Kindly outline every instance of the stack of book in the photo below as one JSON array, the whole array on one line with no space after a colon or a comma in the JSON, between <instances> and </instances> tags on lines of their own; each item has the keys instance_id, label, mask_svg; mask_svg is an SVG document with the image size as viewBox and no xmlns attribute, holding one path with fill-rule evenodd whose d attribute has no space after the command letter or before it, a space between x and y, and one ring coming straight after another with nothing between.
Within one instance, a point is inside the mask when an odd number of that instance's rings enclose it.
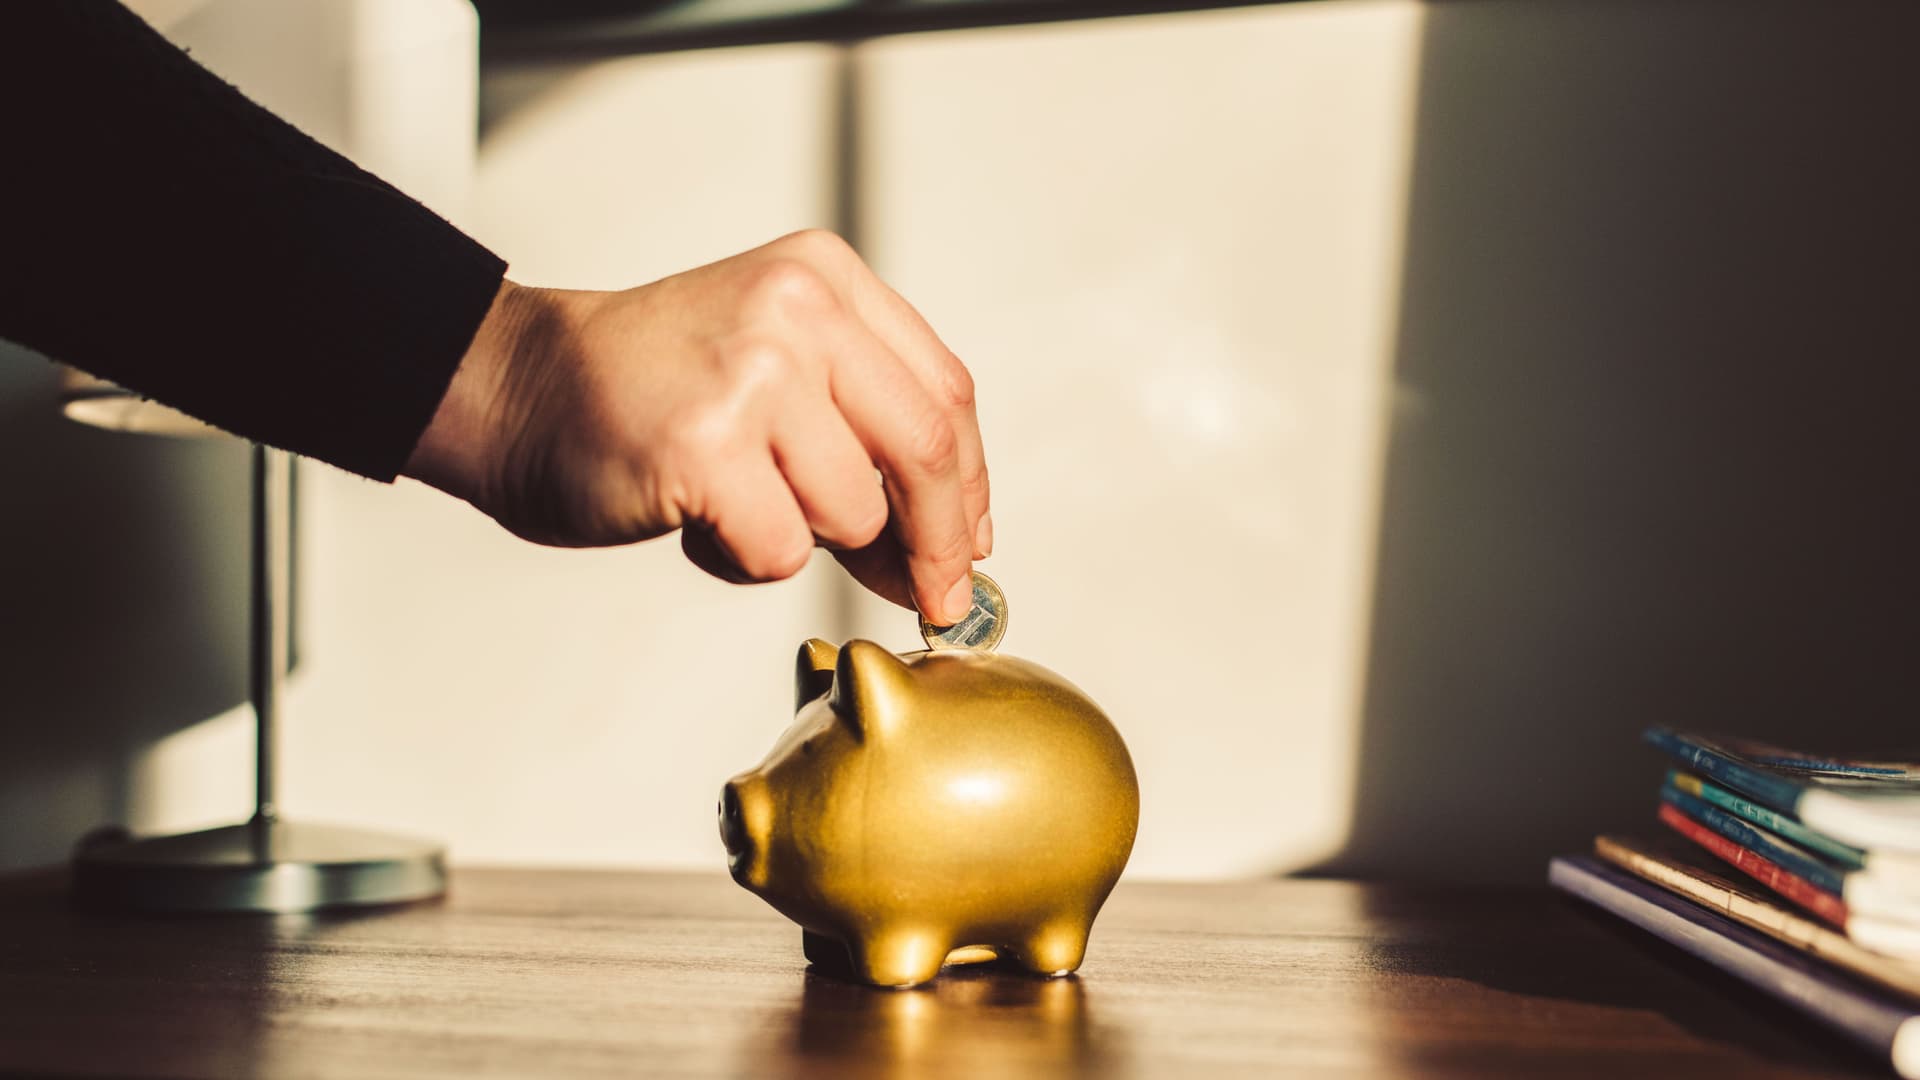
<instances>
[{"instance_id":1,"label":"stack of book","mask_svg":"<svg viewBox=\"0 0 1920 1080\"><path fill-rule=\"evenodd\" d=\"M1644 737L1675 761L1660 792L1658 817L1670 832L1657 838L1596 837L1593 854L1554 858L1548 875L1553 886L1631 922L1831 1025L1889 1060L1900 1075L1920 1080L1920 761L1862 760L1817 756L1746 740L1695 735L1654 727Z\"/></svg>"}]
</instances>

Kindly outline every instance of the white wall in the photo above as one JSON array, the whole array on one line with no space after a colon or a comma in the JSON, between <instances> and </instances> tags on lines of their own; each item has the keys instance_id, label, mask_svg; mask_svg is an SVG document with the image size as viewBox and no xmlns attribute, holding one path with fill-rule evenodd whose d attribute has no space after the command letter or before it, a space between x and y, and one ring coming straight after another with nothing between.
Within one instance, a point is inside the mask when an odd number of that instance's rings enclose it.
<instances>
[{"instance_id":1,"label":"white wall","mask_svg":"<svg viewBox=\"0 0 1920 1080\"><path fill-rule=\"evenodd\" d=\"M1306 866L1339 850L1351 801L1378 489L1398 299L1399 260L1422 11L1410 2L1352 2L909 37L864 48L860 237L873 264L922 309L974 371L993 472L996 553L988 569L1008 591L1014 616L1003 648L1055 667L1104 703L1128 739L1141 780L1143 811L1133 868L1144 875L1206 876ZM911 626L876 600L860 606L860 631L901 649L912 646Z\"/></svg>"},{"instance_id":2,"label":"white wall","mask_svg":"<svg viewBox=\"0 0 1920 1080\"><path fill-rule=\"evenodd\" d=\"M601 553L542 549L518 541L472 510L410 481L389 489L316 468L308 524L311 662L298 681L285 803L297 813L417 829L448 840L463 860L718 866L715 802L722 781L763 754L790 709L792 653L803 638L819 632L831 580L817 567L793 581L747 591L706 578L684 561L674 540ZM806 46L602 63L565 75L491 130L479 160L476 231L509 260L519 281L604 289L647 281L825 220L830 51Z\"/></svg>"},{"instance_id":3,"label":"white wall","mask_svg":"<svg viewBox=\"0 0 1920 1080\"><path fill-rule=\"evenodd\" d=\"M791 652L820 626L828 583L817 574L747 592L693 572L672 542L598 553L536 548L512 538L476 512L416 483L378 486L321 466L303 472L301 652L283 743L283 806L292 816L408 829L447 839L464 860L713 866L718 852L713 807L720 782L761 754L790 706ZM219 61L239 33L216 1L171 29L206 62L374 170L416 176L407 189L462 222L510 260L519 280L582 287L614 287L649 280L823 221L827 214L831 51L807 46L600 64L543 80L540 96L491 129L475 175L471 152L441 152L448 116L414 106L387 117L371 142L358 118L382 115L362 99L406 91L346 70L277 71L253 58L229 68ZM134 770L131 823L150 832L236 819L249 805L250 716L243 707L161 740ZM350 37L350 4L302 16L309 30ZM429 65L420 97L444 96L443 67ZM257 5L238 4L244 31L270 14Z\"/></svg>"},{"instance_id":4,"label":"white wall","mask_svg":"<svg viewBox=\"0 0 1920 1080\"><path fill-rule=\"evenodd\" d=\"M977 373L996 489L997 572L1016 609L1007 649L1057 667L1107 706L1134 748L1147 807L1132 871L1161 877L1241 873L1300 865L1338 849L1350 792L1354 727L1419 14L1411 3L1372 2L908 38L859 49L859 234L874 264L925 311ZM792 583L742 590L703 579L668 543L600 554L534 549L418 484L385 489L319 467L306 472L303 658L292 701L283 804L297 815L415 830L446 838L463 860L717 866L713 797L721 781L762 754L788 715L791 654L805 636L842 633L850 586L826 560ZM609 288L648 280L832 218L839 55L828 47L799 46L620 60L517 75L520 103L487 130L468 217L523 282ZM210 764L245 752L242 714L166 744L145 788L148 826L233 816L245 805L244 770ZM857 633L916 648L912 615L876 602L853 608Z\"/></svg>"},{"instance_id":5,"label":"white wall","mask_svg":"<svg viewBox=\"0 0 1920 1080\"><path fill-rule=\"evenodd\" d=\"M1920 180L1891 153L1915 95L1898 5L1494 0L1440 4L1346 1L885 40L859 49L858 232L870 259L925 312L976 372L995 481L996 574L1015 607L1006 649L1056 667L1107 706L1133 746L1145 795L1135 874L1200 877L1280 869L1533 879L1545 854L1647 819L1658 763L1634 744L1644 723L1722 725L1788 741L1899 743L1915 704L1903 629L1911 614L1911 324L1890 286L1914 245L1906 204ZM739 590L702 579L669 543L601 554L531 549L419 485L378 486L315 467L306 472L303 663L294 690L284 801L294 814L432 833L464 860L717 867L712 801L720 780L757 758L786 719L791 651L804 636L854 631L911 648L911 618L851 596L831 565L779 586ZM500 74L465 220L530 282L613 287L661 275L833 217L835 53L784 46ZM0 744L0 862L47 858L96 812L155 829L237 819L248 806L244 713L181 730L184 706L216 710L236 672L196 671L147 649L123 670L153 697L95 682L59 740ZM42 664L36 711L102 626L139 645L186 594L239 593L232 552L208 541L209 477L235 481L237 460L173 455L195 536L113 570L123 585L181 567L172 593L120 610L93 595L62 639L20 630L0 658ZM104 484L102 452L48 423L0 429ZM15 476L36 516L104 536L98 506ZM0 548L32 563L65 553L13 530ZM0 387L9 418L40 417L18 378ZM205 619L205 644L203 660L235 635ZM135 522L168 522L151 496ZM91 743L114 716L144 718ZM45 587L26 611L57 610Z\"/></svg>"}]
</instances>

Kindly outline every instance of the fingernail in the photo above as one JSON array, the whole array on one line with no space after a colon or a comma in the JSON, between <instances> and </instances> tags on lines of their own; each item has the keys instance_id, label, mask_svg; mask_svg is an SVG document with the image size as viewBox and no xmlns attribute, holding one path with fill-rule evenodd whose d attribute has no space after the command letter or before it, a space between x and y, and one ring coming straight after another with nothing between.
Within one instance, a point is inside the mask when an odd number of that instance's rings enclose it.
<instances>
[{"instance_id":1,"label":"fingernail","mask_svg":"<svg viewBox=\"0 0 1920 1080\"><path fill-rule=\"evenodd\" d=\"M972 606L972 591L971 574L958 580L949 592L943 606L947 614L944 625L952 625L961 621L970 613Z\"/></svg>"},{"instance_id":2,"label":"fingernail","mask_svg":"<svg viewBox=\"0 0 1920 1080\"><path fill-rule=\"evenodd\" d=\"M985 512L980 519L976 531L976 558L984 558L991 554L993 541L993 531L990 512Z\"/></svg>"}]
</instances>

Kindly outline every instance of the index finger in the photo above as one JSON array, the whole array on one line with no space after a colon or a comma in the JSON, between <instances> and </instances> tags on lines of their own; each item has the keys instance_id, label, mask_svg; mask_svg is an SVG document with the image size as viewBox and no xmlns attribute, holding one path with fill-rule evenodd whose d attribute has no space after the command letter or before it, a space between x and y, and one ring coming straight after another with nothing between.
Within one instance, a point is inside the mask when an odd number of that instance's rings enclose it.
<instances>
[{"instance_id":1,"label":"index finger","mask_svg":"<svg viewBox=\"0 0 1920 1080\"><path fill-rule=\"evenodd\" d=\"M892 513L892 531L902 549L916 607L932 621L948 623L964 618L971 606L971 558L974 532L962 495L956 434L946 415L899 358L868 330L848 321L834 341L830 386L835 402L881 472Z\"/></svg>"},{"instance_id":2,"label":"index finger","mask_svg":"<svg viewBox=\"0 0 1920 1080\"><path fill-rule=\"evenodd\" d=\"M855 307L878 338L908 367L940 408L956 435L956 461L974 558L983 558L991 553L990 489L983 443L977 415L973 377L962 361L948 348L919 311L864 265L865 272L857 275L854 291Z\"/></svg>"}]
</instances>

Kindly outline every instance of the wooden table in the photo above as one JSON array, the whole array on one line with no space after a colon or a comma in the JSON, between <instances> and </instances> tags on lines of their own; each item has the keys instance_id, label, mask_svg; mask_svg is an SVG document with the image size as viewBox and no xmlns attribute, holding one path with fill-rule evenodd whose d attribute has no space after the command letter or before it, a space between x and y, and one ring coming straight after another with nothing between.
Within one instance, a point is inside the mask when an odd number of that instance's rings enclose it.
<instances>
[{"instance_id":1,"label":"wooden table","mask_svg":"<svg viewBox=\"0 0 1920 1080\"><path fill-rule=\"evenodd\" d=\"M1291 879L1215 885L1122 885L1099 922L1080 977L1043 982L1004 972L949 973L930 989L888 992L847 985L804 970L797 930L721 876L465 869L445 901L352 916L139 919L70 912L57 876L0 878L0 1072L145 1076L564 1076L825 1077L1558 1075L1732 1077L1885 1074L1819 1030L1672 950L1540 890L1448 890Z\"/></svg>"}]
</instances>

